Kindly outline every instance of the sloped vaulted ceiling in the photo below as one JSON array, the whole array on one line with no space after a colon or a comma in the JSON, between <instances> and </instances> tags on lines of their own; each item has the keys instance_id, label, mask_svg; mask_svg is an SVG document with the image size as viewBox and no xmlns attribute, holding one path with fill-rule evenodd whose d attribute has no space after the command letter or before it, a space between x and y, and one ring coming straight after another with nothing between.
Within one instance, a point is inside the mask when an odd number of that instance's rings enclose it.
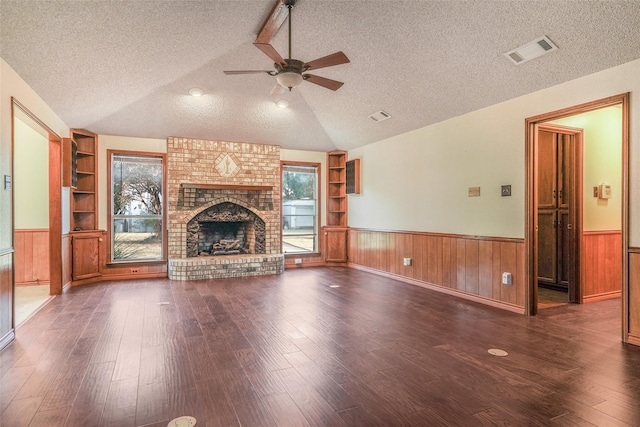
<instances>
[{"instance_id":1,"label":"sloped vaulted ceiling","mask_svg":"<svg viewBox=\"0 0 640 427\"><path fill-rule=\"evenodd\" d=\"M344 82L344 86L335 92L307 83L281 96L268 95L276 80L265 74L226 76L222 70L271 69L271 61L252 45L275 0L141 1L0 1L0 54L68 125L104 134L159 138L178 136L277 144L285 148L322 151L354 148L639 58L640 1L490 1L298 0L293 19L293 57L306 61L342 50L352 62L321 70L316 74ZM559 50L519 66L512 65L502 54L545 34L559 46ZM283 27L271 44L286 57L287 36ZM378 124L367 116L382 109L393 117ZM191 87L203 88L205 95L197 99L186 95ZM283 96L291 103L289 109L278 109L273 102Z\"/></svg>"}]
</instances>

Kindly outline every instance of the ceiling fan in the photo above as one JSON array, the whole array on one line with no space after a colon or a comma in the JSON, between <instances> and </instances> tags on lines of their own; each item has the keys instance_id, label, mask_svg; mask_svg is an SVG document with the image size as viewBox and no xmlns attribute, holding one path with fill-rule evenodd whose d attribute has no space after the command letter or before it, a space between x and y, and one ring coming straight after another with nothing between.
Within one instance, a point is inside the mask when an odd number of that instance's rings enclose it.
<instances>
[{"instance_id":1,"label":"ceiling fan","mask_svg":"<svg viewBox=\"0 0 640 427\"><path fill-rule=\"evenodd\" d=\"M224 71L226 75L245 74L257 74L264 73L276 77L277 83L270 93L275 94L280 93L286 89L291 89L298 86L305 80L315 84L335 91L344 84L338 81L307 73L307 71L333 66L350 62L347 56L341 51L307 62L291 58L291 20L292 10L297 0L277 0L276 5L259 34L254 45L273 61L275 70L248 70ZM289 45L288 59L284 59L269 42L288 15Z\"/></svg>"}]
</instances>

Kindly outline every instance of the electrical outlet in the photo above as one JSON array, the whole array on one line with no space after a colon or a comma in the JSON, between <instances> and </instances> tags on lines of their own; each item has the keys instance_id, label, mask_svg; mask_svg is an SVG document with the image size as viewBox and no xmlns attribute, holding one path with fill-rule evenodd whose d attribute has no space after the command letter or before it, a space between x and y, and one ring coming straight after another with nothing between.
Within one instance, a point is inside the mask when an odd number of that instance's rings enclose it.
<instances>
[{"instance_id":1,"label":"electrical outlet","mask_svg":"<svg viewBox=\"0 0 640 427\"><path fill-rule=\"evenodd\" d=\"M502 284L505 285L512 285L512 274L508 272L504 272L502 275Z\"/></svg>"},{"instance_id":2,"label":"electrical outlet","mask_svg":"<svg viewBox=\"0 0 640 427\"><path fill-rule=\"evenodd\" d=\"M410 258L404 258L403 261L403 265L406 266L411 266L412 264L412 259Z\"/></svg>"},{"instance_id":3,"label":"electrical outlet","mask_svg":"<svg viewBox=\"0 0 640 427\"><path fill-rule=\"evenodd\" d=\"M302 264L302 260L301 258L298 258L294 259L294 264L296 265L300 265Z\"/></svg>"}]
</instances>

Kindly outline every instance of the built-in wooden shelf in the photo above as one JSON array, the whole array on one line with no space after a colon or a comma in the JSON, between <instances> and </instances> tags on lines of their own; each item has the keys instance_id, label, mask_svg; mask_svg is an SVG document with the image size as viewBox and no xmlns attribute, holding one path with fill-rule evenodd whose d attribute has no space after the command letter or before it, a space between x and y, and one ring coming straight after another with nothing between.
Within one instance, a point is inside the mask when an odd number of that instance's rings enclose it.
<instances>
[{"instance_id":1,"label":"built-in wooden shelf","mask_svg":"<svg viewBox=\"0 0 640 427\"><path fill-rule=\"evenodd\" d=\"M71 232L84 231L95 231L98 227L97 214L98 210L97 183L97 158L98 136L94 133L79 129L71 129L71 136L74 152L71 160L75 163L72 168L74 176L71 190L72 200Z\"/></svg>"}]
</instances>

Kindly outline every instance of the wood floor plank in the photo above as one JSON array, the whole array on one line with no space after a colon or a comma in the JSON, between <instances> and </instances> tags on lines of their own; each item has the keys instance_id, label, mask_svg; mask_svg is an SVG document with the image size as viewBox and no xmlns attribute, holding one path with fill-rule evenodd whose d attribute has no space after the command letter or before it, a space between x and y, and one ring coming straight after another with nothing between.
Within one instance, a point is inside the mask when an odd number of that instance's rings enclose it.
<instances>
[{"instance_id":1,"label":"wood floor plank","mask_svg":"<svg viewBox=\"0 0 640 427\"><path fill-rule=\"evenodd\" d=\"M117 281L72 288L52 301L17 330L16 340L0 352L0 425L163 427L176 416L193 415L203 427L262 426L344 426L559 425L634 426L640 418L640 348L620 345L620 300L612 300L583 305L568 305L541 310L536 317L525 317L349 268L303 268L272 276L184 282L161 279ZM423 276L446 276L455 288L459 249L466 262L475 263L476 249L449 242L448 258L427 263L439 271L422 271ZM492 246L491 259L499 268L505 255ZM504 348L510 355L498 358L487 353L488 348ZM387 242L381 242L378 256L388 259ZM490 248L480 245L477 257L485 257ZM485 281L477 282L486 295L490 289Z\"/></svg>"}]
</instances>

